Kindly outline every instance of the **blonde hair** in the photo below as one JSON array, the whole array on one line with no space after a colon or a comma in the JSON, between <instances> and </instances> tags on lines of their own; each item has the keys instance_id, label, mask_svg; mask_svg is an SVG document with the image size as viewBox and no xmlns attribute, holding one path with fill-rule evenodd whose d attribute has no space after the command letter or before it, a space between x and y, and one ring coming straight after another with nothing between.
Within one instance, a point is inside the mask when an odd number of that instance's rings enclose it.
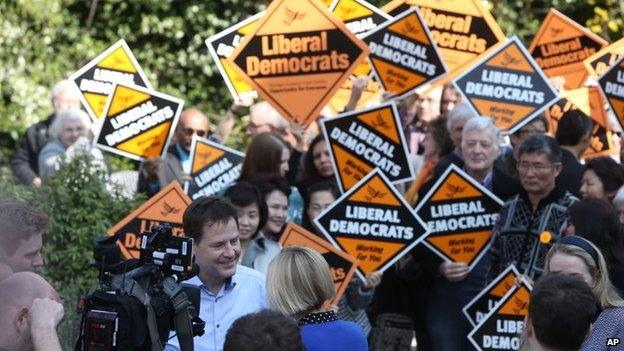
<instances>
[{"instance_id":1,"label":"blonde hair","mask_svg":"<svg viewBox=\"0 0 624 351\"><path fill-rule=\"evenodd\" d=\"M624 301L612 284L608 274L607 264L601 251L592 243L588 241L586 242L593 247L597 253L597 261L598 267L590 254L583 249L574 245L564 244L555 244L549 251L545 259L544 274L550 273L550 262L553 256L558 253L576 257L582 260L589 272L593 280L591 286L593 293L602 309L613 307L624 307Z\"/></svg>"},{"instance_id":2,"label":"blonde hair","mask_svg":"<svg viewBox=\"0 0 624 351\"><path fill-rule=\"evenodd\" d=\"M267 298L271 307L287 315L299 318L321 307L324 303L335 295L335 290L329 266L324 258L317 252L308 248L295 246L285 247L270 263L267 274Z\"/></svg>"}]
</instances>

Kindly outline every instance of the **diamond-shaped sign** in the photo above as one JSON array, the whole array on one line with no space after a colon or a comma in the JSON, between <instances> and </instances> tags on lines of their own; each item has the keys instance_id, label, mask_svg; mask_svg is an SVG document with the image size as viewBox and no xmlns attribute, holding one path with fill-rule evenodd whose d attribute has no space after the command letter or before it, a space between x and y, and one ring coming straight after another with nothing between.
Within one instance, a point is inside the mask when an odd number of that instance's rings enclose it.
<instances>
[{"instance_id":1,"label":"diamond-shaped sign","mask_svg":"<svg viewBox=\"0 0 624 351\"><path fill-rule=\"evenodd\" d=\"M368 48L347 29L345 25L316 0L274 0L271 4L253 32L247 35L228 60L240 75L244 77L259 93L286 117L292 120L306 125L315 120L324 106L368 53Z\"/></svg>"},{"instance_id":2,"label":"diamond-shaped sign","mask_svg":"<svg viewBox=\"0 0 624 351\"><path fill-rule=\"evenodd\" d=\"M359 36L369 31L373 30L382 23L392 18L392 17L364 0L334 0L332 4L329 6L329 10L340 18L344 22L346 27L353 33Z\"/></svg>"},{"instance_id":3,"label":"diamond-shaped sign","mask_svg":"<svg viewBox=\"0 0 624 351\"><path fill-rule=\"evenodd\" d=\"M624 56L620 56L616 63L601 76L598 82L602 92L606 98L613 112L619 121L620 125L624 126Z\"/></svg>"},{"instance_id":4,"label":"diamond-shaped sign","mask_svg":"<svg viewBox=\"0 0 624 351\"><path fill-rule=\"evenodd\" d=\"M583 88L562 92L558 101L547 110L547 114L550 120L550 130L553 135L556 133L559 121L565 112L572 110L579 110L585 117L593 120L594 124L589 147L582 153L581 158L586 159L593 157L600 156L615 155L616 149L613 140L613 134L609 129L607 122L607 114L604 107L605 103L603 98L598 88L594 86L587 88Z\"/></svg>"},{"instance_id":5,"label":"diamond-shaped sign","mask_svg":"<svg viewBox=\"0 0 624 351\"><path fill-rule=\"evenodd\" d=\"M363 40L368 44L371 51L369 59L377 80L392 98L398 98L411 93L417 88L425 84L433 82L443 76L447 71L429 31L416 8L399 15L363 36Z\"/></svg>"},{"instance_id":6,"label":"diamond-shaped sign","mask_svg":"<svg viewBox=\"0 0 624 351\"><path fill-rule=\"evenodd\" d=\"M408 152L397 109L393 101L368 109L344 114L335 118L322 120L321 124L325 138L328 143L331 157L339 187L343 191L347 191L377 166L392 182L399 183L411 180L414 176L410 161L408 157Z\"/></svg>"},{"instance_id":7,"label":"diamond-shaped sign","mask_svg":"<svg viewBox=\"0 0 624 351\"><path fill-rule=\"evenodd\" d=\"M141 241L140 233L150 230L155 226L165 223L170 223L172 226L173 234L177 236L184 236L182 225L182 220L184 212L191 202L191 200L183 191L179 184L175 180L107 231L108 236L118 235L118 244L125 259L139 258Z\"/></svg>"},{"instance_id":8,"label":"diamond-shaped sign","mask_svg":"<svg viewBox=\"0 0 624 351\"><path fill-rule=\"evenodd\" d=\"M478 115L491 116L498 127L504 132L512 133L531 121L557 98L557 93L549 83L543 73L517 37L513 37L490 51L487 55L461 73L454 82L455 85Z\"/></svg>"},{"instance_id":9,"label":"diamond-shaped sign","mask_svg":"<svg viewBox=\"0 0 624 351\"><path fill-rule=\"evenodd\" d=\"M624 54L624 37L585 59L583 62L591 77L596 79L607 71L616 61L620 57Z\"/></svg>"},{"instance_id":10,"label":"diamond-shaped sign","mask_svg":"<svg viewBox=\"0 0 624 351\"><path fill-rule=\"evenodd\" d=\"M580 88L588 78L588 73L583 64L583 60L597 52L608 44L605 40L556 10L551 8L534 38L528 50L547 76L551 78L560 77L565 78L565 90Z\"/></svg>"},{"instance_id":11,"label":"diamond-shaped sign","mask_svg":"<svg viewBox=\"0 0 624 351\"><path fill-rule=\"evenodd\" d=\"M252 96L257 95L253 89L235 70L227 60L242 41L244 37L252 31L257 25L260 19L264 16L265 12L263 11L242 21L222 31L207 39L205 42L223 78L230 93L235 99L239 99L243 95L249 94Z\"/></svg>"},{"instance_id":12,"label":"diamond-shaped sign","mask_svg":"<svg viewBox=\"0 0 624 351\"><path fill-rule=\"evenodd\" d=\"M521 283L512 287L499 302L467 336L476 349L481 351L508 350L519 350L521 343L525 317L528 313L530 294L532 287L522 278Z\"/></svg>"},{"instance_id":13,"label":"diamond-shaped sign","mask_svg":"<svg viewBox=\"0 0 624 351\"><path fill-rule=\"evenodd\" d=\"M194 136L192 141L190 153L191 161L191 180L185 183L185 192L194 199L203 196L207 196L218 194L223 188L236 181L239 177L245 155L236 150L211 141L207 139Z\"/></svg>"},{"instance_id":14,"label":"diamond-shaped sign","mask_svg":"<svg viewBox=\"0 0 624 351\"><path fill-rule=\"evenodd\" d=\"M107 100L113 89L115 84L136 85L152 89L150 84L134 56L125 41L121 39L69 77L77 86L82 93L80 97L83 105L90 117L94 120L100 119L103 115Z\"/></svg>"},{"instance_id":15,"label":"diamond-shaped sign","mask_svg":"<svg viewBox=\"0 0 624 351\"><path fill-rule=\"evenodd\" d=\"M465 67L469 65L488 49L505 40L506 37L495 20L481 0L393 0L381 8L391 15L395 16L413 7L418 7L432 34L434 41L437 45L444 61L449 70L451 75L457 74Z\"/></svg>"},{"instance_id":16,"label":"diamond-shaped sign","mask_svg":"<svg viewBox=\"0 0 624 351\"><path fill-rule=\"evenodd\" d=\"M337 304L351 281L357 266L357 261L353 258L320 237L293 223L289 223L280 238L279 242L283 247L290 246L303 246L315 250L324 257L330 267L336 291L336 294L331 303Z\"/></svg>"},{"instance_id":17,"label":"diamond-shaped sign","mask_svg":"<svg viewBox=\"0 0 624 351\"><path fill-rule=\"evenodd\" d=\"M105 109L104 116L100 121L101 127L98 134L95 138L95 144L100 148L132 159L139 160L150 157L161 156L165 153L184 103L183 101L177 98L151 90L137 86L116 85L110 95Z\"/></svg>"},{"instance_id":18,"label":"diamond-shaped sign","mask_svg":"<svg viewBox=\"0 0 624 351\"><path fill-rule=\"evenodd\" d=\"M463 308L463 312L473 327L477 325L500 300L513 286L520 275L514 265L510 265Z\"/></svg>"},{"instance_id":19,"label":"diamond-shaped sign","mask_svg":"<svg viewBox=\"0 0 624 351\"><path fill-rule=\"evenodd\" d=\"M358 276L363 279L365 275L378 270L383 272L401 257L409 252L421 239L422 235L426 232L425 225L391 184L387 178L379 169L375 169L333 203L334 204L313 220L330 242L358 260Z\"/></svg>"},{"instance_id":20,"label":"diamond-shaped sign","mask_svg":"<svg viewBox=\"0 0 624 351\"><path fill-rule=\"evenodd\" d=\"M451 164L420 202L415 210L421 219L427 224L429 233L424 239L423 243L444 260L448 262L463 262L472 268L476 265L482 256L487 253L492 233L492 228L504 202L454 164Z\"/></svg>"}]
</instances>

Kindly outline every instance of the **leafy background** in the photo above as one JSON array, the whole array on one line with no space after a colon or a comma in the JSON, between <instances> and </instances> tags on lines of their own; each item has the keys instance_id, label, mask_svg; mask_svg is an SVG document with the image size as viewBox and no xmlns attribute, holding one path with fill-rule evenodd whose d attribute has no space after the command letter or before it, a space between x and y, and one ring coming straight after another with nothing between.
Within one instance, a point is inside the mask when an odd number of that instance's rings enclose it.
<instances>
[{"instance_id":1,"label":"leafy background","mask_svg":"<svg viewBox=\"0 0 624 351\"><path fill-rule=\"evenodd\" d=\"M38 190L17 185L7 168L8 158L27 126L46 117L51 112L50 89L54 83L71 74L121 37L126 40L156 90L184 99L187 107L194 106L204 111L216 125L232 101L204 43L205 39L265 8L267 1L233 0L127 0L2 0L0 4L0 137L0 198L12 197L35 203L51 215L52 222L45 240L44 253L48 264L44 274L64 296L67 317L60 328L65 350L69 350L75 336L77 316L73 311L76 296L95 284L95 270L88 268L93 238L104 234L106 229L122 218L141 202L143 198L121 199L116 192L105 188L106 179L102 175L84 171L85 163L77 160L58 173L49 184ZM624 27L624 0L495 0L486 3L508 37L518 35L527 47L550 6L557 9L611 42L621 38ZM243 146L243 123L237 124L228 144L235 147ZM133 168L137 163L109 155L113 169ZM388 2L383 0L372 0L373 5L381 6Z\"/></svg>"}]
</instances>

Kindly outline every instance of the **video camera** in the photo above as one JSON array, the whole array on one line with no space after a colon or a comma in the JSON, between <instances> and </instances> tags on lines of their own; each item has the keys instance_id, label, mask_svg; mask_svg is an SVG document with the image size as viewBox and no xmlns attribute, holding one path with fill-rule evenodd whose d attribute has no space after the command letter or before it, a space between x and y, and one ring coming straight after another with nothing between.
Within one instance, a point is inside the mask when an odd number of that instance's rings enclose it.
<instances>
[{"instance_id":1,"label":"video camera","mask_svg":"<svg viewBox=\"0 0 624 351\"><path fill-rule=\"evenodd\" d=\"M168 223L141 234L140 256L138 260L121 260L121 254L117 244L117 236L96 239L93 250L96 263L100 270L100 287L85 297L79 337L76 343L75 351L123 351L127 350L148 351L162 351L171 331L176 331L181 351L193 351L193 337L204 335L204 323L198 316L200 297L199 288L179 283L198 274L199 268L194 262L192 239L172 235L172 228Z\"/></svg>"}]
</instances>

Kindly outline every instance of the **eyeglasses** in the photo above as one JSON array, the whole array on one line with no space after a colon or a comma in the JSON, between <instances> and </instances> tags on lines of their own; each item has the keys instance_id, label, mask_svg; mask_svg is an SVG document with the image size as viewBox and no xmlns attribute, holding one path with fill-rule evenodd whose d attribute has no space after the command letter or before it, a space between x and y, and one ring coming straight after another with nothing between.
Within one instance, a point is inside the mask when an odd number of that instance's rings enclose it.
<instances>
[{"instance_id":1,"label":"eyeglasses","mask_svg":"<svg viewBox=\"0 0 624 351\"><path fill-rule=\"evenodd\" d=\"M200 137L204 137L207 133L205 130L197 130L190 128L183 128L183 132L188 136L191 136L195 134Z\"/></svg>"},{"instance_id":2,"label":"eyeglasses","mask_svg":"<svg viewBox=\"0 0 624 351\"><path fill-rule=\"evenodd\" d=\"M548 172L552 168L559 163L552 164L548 165L540 163L539 163L520 162L517 166L518 171L522 173L526 173L530 170L533 170L534 173L541 174Z\"/></svg>"}]
</instances>

